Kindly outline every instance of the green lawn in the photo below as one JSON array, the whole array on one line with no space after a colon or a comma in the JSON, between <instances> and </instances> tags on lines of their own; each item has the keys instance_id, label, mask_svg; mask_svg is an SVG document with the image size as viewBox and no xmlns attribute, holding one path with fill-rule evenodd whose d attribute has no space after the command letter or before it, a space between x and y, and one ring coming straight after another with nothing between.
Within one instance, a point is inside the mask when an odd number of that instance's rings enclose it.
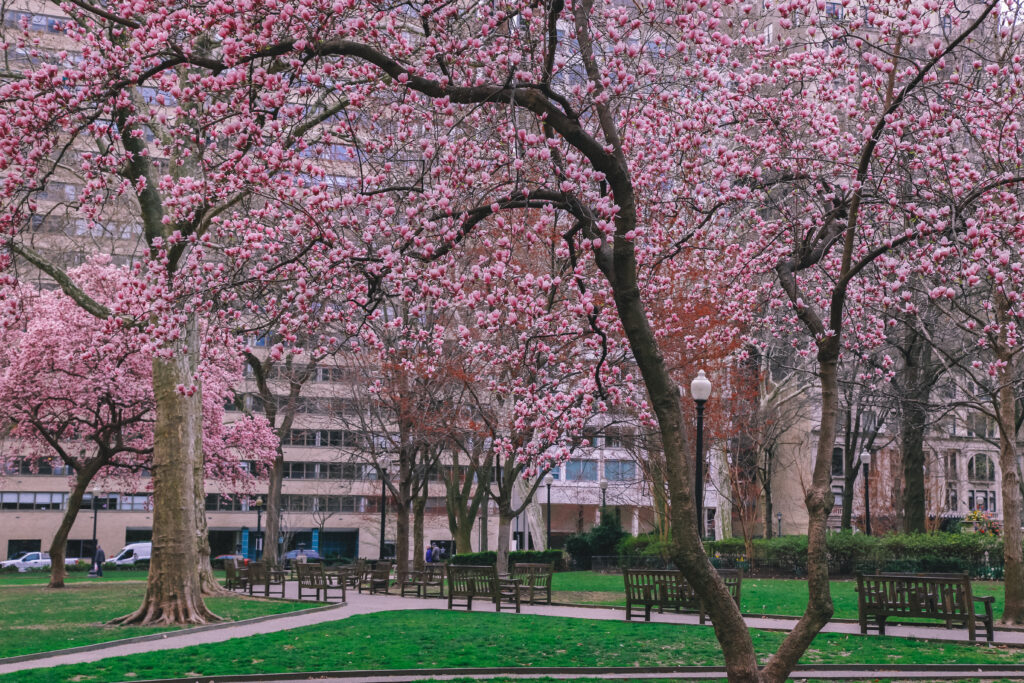
<instances>
[{"instance_id":1,"label":"green lawn","mask_svg":"<svg viewBox=\"0 0 1024 683\"><path fill-rule=\"evenodd\" d=\"M146 570L107 570L102 577L90 577L87 572L73 572L66 575L65 584L76 583L100 583L118 581L146 581L148 573ZM9 586L49 584L49 572L27 572L23 573L11 572L2 572L0 576L0 587ZM216 572L219 576L223 572Z\"/></svg>"},{"instance_id":2,"label":"green lawn","mask_svg":"<svg viewBox=\"0 0 1024 683\"><path fill-rule=\"evenodd\" d=\"M7 586L0 589L0 657L48 651L149 634L174 629L170 628L106 627L105 622L134 610L141 604L145 588L142 583L75 583L64 589L51 590L43 586ZM237 620L313 607L315 603L303 603L254 599L240 596L207 599L207 604L214 613L231 620Z\"/></svg>"},{"instance_id":3,"label":"green lawn","mask_svg":"<svg viewBox=\"0 0 1024 683\"><path fill-rule=\"evenodd\" d=\"M741 609L746 614L801 615L806 607L808 592L806 581L794 579L766 579L744 578L741 591ZM586 572L555 573L552 586L554 600L590 604L625 605L623 579L621 575ZM834 618L857 619L857 599L855 580L831 581L832 596L835 609ZM994 608L997 615L1002 611L1004 596L1004 585L999 582L974 582L974 595L992 595L996 597Z\"/></svg>"},{"instance_id":4,"label":"green lawn","mask_svg":"<svg viewBox=\"0 0 1024 683\"><path fill-rule=\"evenodd\" d=\"M294 630L175 650L173 656L160 652L108 659L82 666L67 666L0 676L0 683L90 683L171 677L332 670L504 666L592 666L715 665L722 662L712 628L654 623L603 621L508 614L416 610L353 616L344 620ZM826 634L818 637L804 658L803 663L1024 663L1024 651L949 643L921 642L889 637ZM776 649L783 633L754 632L755 647L764 655Z\"/></svg>"}]
</instances>

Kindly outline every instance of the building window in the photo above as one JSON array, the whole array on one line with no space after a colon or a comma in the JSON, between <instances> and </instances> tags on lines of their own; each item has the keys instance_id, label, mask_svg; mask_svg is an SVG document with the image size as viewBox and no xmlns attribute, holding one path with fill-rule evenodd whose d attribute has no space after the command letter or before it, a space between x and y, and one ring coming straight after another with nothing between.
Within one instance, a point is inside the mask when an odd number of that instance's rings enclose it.
<instances>
[{"instance_id":1,"label":"building window","mask_svg":"<svg viewBox=\"0 0 1024 683\"><path fill-rule=\"evenodd\" d=\"M995 491L987 490L970 490L968 493L968 509L972 511L976 510L984 512L996 513L996 495Z\"/></svg>"},{"instance_id":2,"label":"building window","mask_svg":"<svg viewBox=\"0 0 1024 683\"><path fill-rule=\"evenodd\" d=\"M947 35L952 29L952 20L951 15L947 14L942 17L941 23L943 32Z\"/></svg>"},{"instance_id":3,"label":"building window","mask_svg":"<svg viewBox=\"0 0 1024 683\"><path fill-rule=\"evenodd\" d=\"M845 471L844 464L844 448L837 447L833 448L832 457L832 466L831 468L833 477L842 477Z\"/></svg>"},{"instance_id":4,"label":"building window","mask_svg":"<svg viewBox=\"0 0 1024 683\"><path fill-rule=\"evenodd\" d=\"M842 508L843 503L844 491L844 487L841 485L832 485L832 492L834 497L833 510Z\"/></svg>"},{"instance_id":5,"label":"building window","mask_svg":"<svg viewBox=\"0 0 1024 683\"><path fill-rule=\"evenodd\" d=\"M597 481L598 477L597 461L587 460L569 460L565 466L566 481Z\"/></svg>"},{"instance_id":6,"label":"building window","mask_svg":"<svg viewBox=\"0 0 1024 683\"><path fill-rule=\"evenodd\" d=\"M973 481L984 481L995 482L995 469L994 460L986 454L977 454L972 457L968 463L968 478Z\"/></svg>"},{"instance_id":7,"label":"building window","mask_svg":"<svg viewBox=\"0 0 1024 683\"><path fill-rule=\"evenodd\" d=\"M945 509L949 512L958 512L958 496L957 485L954 483L948 483L946 487L946 504Z\"/></svg>"},{"instance_id":8,"label":"building window","mask_svg":"<svg viewBox=\"0 0 1024 683\"><path fill-rule=\"evenodd\" d=\"M966 429L968 437L983 438L994 438L996 434L995 422L987 416L981 413L972 413L967 416L966 423Z\"/></svg>"},{"instance_id":9,"label":"building window","mask_svg":"<svg viewBox=\"0 0 1024 683\"><path fill-rule=\"evenodd\" d=\"M958 464L959 452L954 450L946 451L944 458L944 475L947 481L954 482L959 480L959 473Z\"/></svg>"},{"instance_id":10,"label":"building window","mask_svg":"<svg viewBox=\"0 0 1024 683\"><path fill-rule=\"evenodd\" d=\"M825 2L825 9L826 17L831 20L837 22L841 22L844 15L844 6L839 2Z\"/></svg>"},{"instance_id":11,"label":"building window","mask_svg":"<svg viewBox=\"0 0 1024 683\"><path fill-rule=\"evenodd\" d=\"M605 478L610 481L632 481L636 479L636 463L629 460L613 460L605 462Z\"/></svg>"}]
</instances>

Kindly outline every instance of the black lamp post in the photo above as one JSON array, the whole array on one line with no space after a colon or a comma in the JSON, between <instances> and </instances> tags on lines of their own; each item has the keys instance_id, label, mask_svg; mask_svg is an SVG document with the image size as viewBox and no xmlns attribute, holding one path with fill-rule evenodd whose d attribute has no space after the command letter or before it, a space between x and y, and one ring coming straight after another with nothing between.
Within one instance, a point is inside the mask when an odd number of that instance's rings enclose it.
<instances>
[{"instance_id":1,"label":"black lamp post","mask_svg":"<svg viewBox=\"0 0 1024 683\"><path fill-rule=\"evenodd\" d=\"M383 561L385 554L386 515L387 480L391 464L391 460L385 460L380 469L381 475L380 530L379 555L379 559Z\"/></svg>"},{"instance_id":2,"label":"black lamp post","mask_svg":"<svg viewBox=\"0 0 1024 683\"><path fill-rule=\"evenodd\" d=\"M602 511L606 506L606 494L608 486L608 481L604 478L600 479L601 499L601 503Z\"/></svg>"},{"instance_id":3,"label":"black lamp post","mask_svg":"<svg viewBox=\"0 0 1024 683\"><path fill-rule=\"evenodd\" d=\"M551 550L551 487L554 480L553 475L549 472L545 477L545 482L547 490L547 527L546 548Z\"/></svg>"},{"instance_id":4,"label":"black lamp post","mask_svg":"<svg viewBox=\"0 0 1024 683\"><path fill-rule=\"evenodd\" d=\"M695 469L695 503L697 518L697 530L699 539L704 537L703 488L704 471L703 434L703 416L704 406L711 394L712 387L711 383L707 378L704 371L700 370L696 378L691 381L691 395L696 404L697 412L697 423Z\"/></svg>"},{"instance_id":5,"label":"black lamp post","mask_svg":"<svg viewBox=\"0 0 1024 683\"><path fill-rule=\"evenodd\" d=\"M263 544L261 526L262 509L264 501L263 501L262 497L258 497L253 501L253 505L256 509L257 513L257 522L255 542L255 556L256 560L260 560L262 556Z\"/></svg>"},{"instance_id":6,"label":"black lamp post","mask_svg":"<svg viewBox=\"0 0 1024 683\"><path fill-rule=\"evenodd\" d=\"M778 531L777 532L777 536L781 537L782 533L782 520L783 516L781 512L776 513Z\"/></svg>"},{"instance_id":7,"label":"black lamp post","mask_svg":"<svg viewBox=\"0 0 1024 683\"><path fill-rule=\"evenodd\" d=\"M860 453L860 459L863 466L864 474L864 496L865 518L865 531L867 535L871 536L870 505L870 493L869 476L871 455L869 451L865 450Z\"/></svg>"}]
</instances>

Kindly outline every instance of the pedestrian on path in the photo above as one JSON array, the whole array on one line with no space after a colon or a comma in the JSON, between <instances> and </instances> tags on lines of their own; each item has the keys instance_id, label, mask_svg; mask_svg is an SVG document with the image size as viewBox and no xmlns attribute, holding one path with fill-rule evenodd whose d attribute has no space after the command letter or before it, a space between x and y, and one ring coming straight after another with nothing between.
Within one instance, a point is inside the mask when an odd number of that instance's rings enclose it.
<instances>
[{"instance_id":1,"label":"pedestrian on path","mask_svg":"<svg viewBox=\"0 0 1024 683\"><path fill-rule=\"evenodd\" d=\"M94 555L93 568L93 576L103 577L103 564L105 561L105 554L101 546L97 543L96 551Z\"/></svg>"}]
</instances>

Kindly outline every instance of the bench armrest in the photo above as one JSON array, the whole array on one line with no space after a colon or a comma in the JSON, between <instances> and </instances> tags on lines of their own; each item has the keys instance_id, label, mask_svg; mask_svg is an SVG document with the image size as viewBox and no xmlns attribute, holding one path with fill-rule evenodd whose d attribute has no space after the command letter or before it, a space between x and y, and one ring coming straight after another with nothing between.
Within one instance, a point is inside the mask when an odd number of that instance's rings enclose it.
<instances>
[{"instance_id":1,"label":"bench armrest","mask_svg":"<svg viewBox=\"0 0 1024 683\"><path fill-rule=\"evenodd\" d=\"M995 596L972 596L973 600L991 604L995 601Z\"/></svg>"}]
</instances>

